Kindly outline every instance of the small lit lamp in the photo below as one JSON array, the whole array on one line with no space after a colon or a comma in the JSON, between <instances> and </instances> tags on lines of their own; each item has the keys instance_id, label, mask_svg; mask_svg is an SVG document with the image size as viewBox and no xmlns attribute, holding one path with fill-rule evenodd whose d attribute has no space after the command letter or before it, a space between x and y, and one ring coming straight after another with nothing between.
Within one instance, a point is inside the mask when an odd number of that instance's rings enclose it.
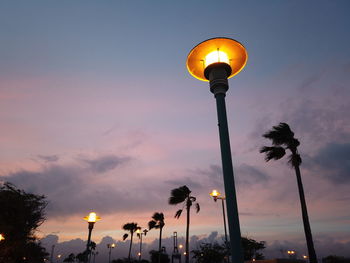
<instances>
[{"instance_id":1,"label":"small lit lamp","mask_svg":"<svg viewBox=\"0 0 350 263\"><path fill-rule=\"evenodd\" d=\"M108 262L110 263L111 259L111 251L114 247L115 249L116 244L115 246L115 243L111 243L113 244L107 244L107 248L109 249L109 261Z\"/></svg>"},{"instance_id":2,"label":"small lit lamp","mask_svg":"<svg viewBox=\"0 0 350 263\"><path fill-rule=\"evenodd\" d=\"M88 238L86 248L87 256L86 254L85 262L87 262L87 258L89 254L90 248L89 249L91 237L91 233L95 223L101 219L95 212L90 212L88 216L84 217L83 219L88 222L88 230L89 230L88 234Z\"/></svg>"},{"instance_id":3,"label":"small lit lamp","mask_svg":"<svg viewBox=\"0 0 350 263\"><path fill-rule=\"evenodd\" d=\"M5 240L5 238L3 234L0 234L0 242L4 240Z\"/></svg>"},{"instance_id":4,"label":"small lit lamp","mask_svg":"<svg viewBox=\"0 0 350 263\"><path fill-rule=\"evenodd\" d=\"M139 241L140 246L139 249L139 253L137 254L139 258L139 261L141 261L142 251L142 236L147 234L148 230L147 229L141 230L141 228L138 228L136 231L137 236L140 238L140 243Z\"/></svg>"},{"instance_id":5,"label":"small lit lamp","mask_svg":"<svg viewBox=\"0 0 350 263\"><path fill-rule=\"evenodd\" d=\"M234 179L228 127L227 121L225 99L226 93L229 87L228 83L228 79L236 75L243 69L246 64L248 56L246 50L242 44L235 40L227 38L212 38L201 43L194 47L190 52L187 58L187 69L192 76L202 81L209 81L210 90L214 95L216 99L217 112L219 124L220 143L226 199L231 246L232 262L237 263L243 263L243 255L241 245L241 237Z\"/></svg>"},{"instance_id":6,"label":"small lit lamp","mask_svg":"<svg viewBox=\"0 0 350 263\"><path fill-rule=\"evenodd\" d=\"M224 197L220 197L220 195L222 194L215 189L210 193L210 197L211 195L216 203L219 198L222 202L223 219L224 223L225 239L225 241L226 247L229 248L229 244L228 240L226 224L226 218L225 211L224 200L226 200L226 198ZM227 259L227 262L229 262L229 256Z\"/></svg>"}]
</instances>

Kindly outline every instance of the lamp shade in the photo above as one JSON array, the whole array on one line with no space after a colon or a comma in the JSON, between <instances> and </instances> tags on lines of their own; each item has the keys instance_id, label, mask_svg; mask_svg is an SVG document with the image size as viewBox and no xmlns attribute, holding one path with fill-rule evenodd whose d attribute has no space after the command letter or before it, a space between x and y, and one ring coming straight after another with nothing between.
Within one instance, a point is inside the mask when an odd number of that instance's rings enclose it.
<instances>
[{"instance_id":1,"label":"lamp shade","mask_svg":"<svg viewBox=\"0 0 350 263\"><path fill-rule=\"evenodd\" d=\"M229 65L232 71L228 78L230 78L237 74L243 69L247 62L248 56L247 52L244 46L236 40L228 38L213 38L205 41L199 44L192 49L189 54L187 58L187 68L190 74L194 77L200 80L204 81L208 81L204 73L205 69L210 65L216 63L225 63Z\"/></svg>"}]
</instances>

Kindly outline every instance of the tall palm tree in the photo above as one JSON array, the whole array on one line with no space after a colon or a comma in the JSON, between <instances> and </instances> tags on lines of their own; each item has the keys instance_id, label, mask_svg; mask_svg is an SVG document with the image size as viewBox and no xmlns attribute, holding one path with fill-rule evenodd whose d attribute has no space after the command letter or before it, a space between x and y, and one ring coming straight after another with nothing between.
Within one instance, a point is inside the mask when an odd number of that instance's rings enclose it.
<instances>
[{"instance_id":1,"label":"tall palm tree","mask_svg":"<svg viewBox=\"0 0 350 263\"><path fill-rule=\"evenodd\" d=\"M131 223L127 223L122 226L123 230L130 232L130 242L128 258L129 263L131 260L131 252L133 240L133 236L135 232L139 229L141 229L141 227L137 225L138 224L133 222ZM129 234L127 233L126 232L123 236L123 240L126 240L128 238Z\"/></svg>"},{"instance_id":2,"label":"tall palm tree","mask_svg":"<svg viewBox=\"0 0 350 263\"><path fill-rule=\"evenodd\" d=\"M175 218L179 218L184 208L186 208L187 214L186 235L186 256L185 254L186 263L189 263L189 236L190 214L190 209L193 204L195 204L197 214L200 210L200 206L196 201L196 197L192 196L191 197L191 192L189 188L185 185L178 188L171 190L171 195L168 201L170 205L176 205L182 203L183 203L183 208L178 210L175 215Z\"/></svg>"},{"instance_id":3,"label":"tall palm tree","mask_svg":"<svg viewBox=\"0 0 350 263\"><path fill-rule=\"evenodd\" d=\"M265 153L265 159L267 162L271 160L277 160L282 158L286 154L286 150L289 150L291 153L288 158L288 162L295 170L301 205L302 215L305 235L307 244L310 263L317 263L317 259L314 247L310 225L308 215L307 209L301 177L300 168L302 161L297 148L300 144L299 139L294 138L294 134L287 123L280 123L279 125L273 126L272 130L267 132L262 136L272 141L272 146L270 147L265 146L260 149L260 153Z\"/></svg>"},{"instance_id":4,"label":"tall palm tree","mask_svg":"<svg viewBox=\"0 0 350 263\"><path fill-rule=\"evenodd\" d=\"M152 217L152 220L148 222L149 230L154 229L152 228L159 229L160 233L159 231L159 263L160 261L162 249L161 243L162 239L162 230L165 225L164 218L164 214L160 212L161 213L155 212Z\"/></svg>"}]
</instances>

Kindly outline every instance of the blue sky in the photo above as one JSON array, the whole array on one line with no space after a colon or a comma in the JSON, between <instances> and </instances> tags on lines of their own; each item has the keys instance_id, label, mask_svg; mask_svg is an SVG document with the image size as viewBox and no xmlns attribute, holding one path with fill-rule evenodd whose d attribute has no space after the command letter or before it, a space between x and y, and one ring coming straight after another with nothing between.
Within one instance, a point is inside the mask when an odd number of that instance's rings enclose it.
<instances>
[{"instance_id":1,"label":"blue sky","mask_svg":"<svg viewBox=\"0 0 350 263\"><path fill-rule=\"evenodd\" d=\"M343 253L337 247L349 248L349 152L350 147L349 102L350 45L348 12L350 5L347 1L99 1L0 1L0 125L2 133L0 140L0 176L24 189L46 195L50 201L47 221L41 228L41 236L59 232L60 241L86 237L86 227L81 218L94 208L103 218L94 231L97 242L107 235L119 240L123 233L120 226L131 220L145 226L154 211L163 211L168 219L168 237L175 230L184 232L183 222L172 218L176 209L166 204L171 189L187 183L202 204L202 213L193 216L192 233L199 236L208 235L214 231L223 232L220 211L208 196L212 187L222 188L215 102L207 84L191 77L185 66L187 54L199 42L217 36L234 38L244 44L249 54L248 64L240 74L231 79L227 99L227 106L231 140L238 192L242 233L257 239L268 241L270 245L288 242L305 250L295 178L285 161L266 164L258 151L261 146L268 143L260 135L281 121L288 122L301 142L300 151L304 160L302 170L312 229L319 253ZM326 252L323 247L331 238L335 245ZM150 233L148 243L158 235Z\"/></svg>"}]
</instances>

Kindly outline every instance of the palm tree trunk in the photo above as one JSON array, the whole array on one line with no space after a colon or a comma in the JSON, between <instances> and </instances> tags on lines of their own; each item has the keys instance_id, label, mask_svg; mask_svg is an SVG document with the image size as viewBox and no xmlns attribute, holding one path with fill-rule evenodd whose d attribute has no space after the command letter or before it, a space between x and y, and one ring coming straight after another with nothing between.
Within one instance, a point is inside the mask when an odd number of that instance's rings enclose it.
<instances>
[{"instance_id":1,"label":"palm tree trunk","mask_svg":"<svg viewBox=\"0 0 350 263\"><path fill-rule=\"evenodd\" d=\"M187 210L187 216L186 233L186 248L185 263L189 263L189 233L190 217L190 205L188 200L187 202L186 208Z\"/></svg>"},{"instance_id":2,"label":"palm tree trunk","mask_svg":"<svg viewBox=\"0 0 350 263\"><path fill-rule=\"evenodd\" d=\"M299 193L301 206L302 214L304 229L307 245L309 257L309 262L312 263L317 263L317 258L314 247L312 235L309 221L306 203L305 198L302 181L301 179L301 175L299 166L295 166L295 170L296 174Z\"/></svg>"},{"instance_id":3,"label":"palm tree trunk","mask_svg":"<svg viewBox=\"0 0 350 263\"><path fill-rule=\"evenodd\" d=\"M162 242L162 227L160 227L159 242L159 252L158 263L162 262L161 261L162 247L161 240Z\"/></svg>"},{"instance_id":4,"label":"palm tree trunk","mask_svg":"<svg viewBox=\"0 0 350 263\"><path fill-rule=\"evenodd\" d=\"M130 247L129 248L128 261L131 262L131 253L133 238L133 233L131 233Z\"/></svg>"}]
</instances>

